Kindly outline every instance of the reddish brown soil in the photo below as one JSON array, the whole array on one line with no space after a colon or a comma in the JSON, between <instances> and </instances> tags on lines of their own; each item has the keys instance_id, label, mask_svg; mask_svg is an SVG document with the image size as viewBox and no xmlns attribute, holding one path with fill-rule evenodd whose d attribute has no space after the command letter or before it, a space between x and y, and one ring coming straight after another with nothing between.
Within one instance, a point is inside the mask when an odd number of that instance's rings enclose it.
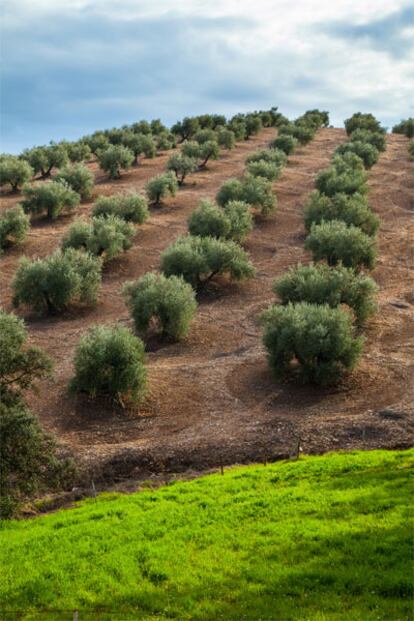
<instances>
[{"instance_id":1,"label":"reddish brown soil","mask_svg":"<svg viewBox=\"0 0 414 621\"><path fill-rule=\"evenodd\" d=\"M138 476L144 471L183 470L188 467L201 468L286 455L295 450L299 437L304 452L319 452L343 448L405 447L413 443L413 340L414 306L413 279L413 239L414 179L405 137L389 135L388 148L370 174L370 203L383 220L379 235L379 260L374 276L380 286L378 313L366 329L366 349L358 369L337 389L326 390L289 383L275 383L267 367L257 316L273 300L272 281L290 266L309 259L303 248L302 212L317 173L328 165L335 147L347 138L341 129L320 129L314 141L291 157L281 178L275 185L278 201L278 213L265 221L259 220L246 245L257 271L256 278L242 284L218 283L202 297L188 340L179 344L150 344L148 356L150 395L139 412L114 411L108 404L68 396L66 388L72 373L73 350L82 332L91 324L118 322L133 327L120 292L123 283L158 267L160 252L186 229L187 218L202 197L213 198L224 179L242 174L246 154L266 146L275 130L267 130L210 164L207 171L193 175L186 186L162 208L153 209L148 223L138 228L132 250L106 268L97 308L71 312L59 318L36 318L25 315L33 342L43 347L55 359L54 381L41 383L39 395L30 396L30 404L46 429L55 433L82 461L106 476ZM25 245L2 256L2 304L10 310L10 283L20 255L43 256L59 246L61 236L74 216L69 216L52 223L35 222ZM95 166L97 194L110 194L123 189L142 189L146 181L164 168L168 153L152 161L148 160L115 182L108 182ZM1 201L5 208L19 199L9 194ZM88 216L93 203L84 203L79 212Z\"/></svg>"}]
</instances>

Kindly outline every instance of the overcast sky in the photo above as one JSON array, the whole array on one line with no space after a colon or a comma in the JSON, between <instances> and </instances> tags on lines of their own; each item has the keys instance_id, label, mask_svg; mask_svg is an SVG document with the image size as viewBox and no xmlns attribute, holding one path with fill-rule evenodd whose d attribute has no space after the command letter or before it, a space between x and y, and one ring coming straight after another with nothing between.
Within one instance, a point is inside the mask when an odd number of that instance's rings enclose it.
<instances>
[{"instance_id":1,"label":"overcast sky","mask_svg":"<svg viewBox=\"0 0 414 621\"><path fill-rule=\"evenodd\" d=\"M169 125L182 116L208 112L229 114L275 106L292 118L312 107L329 109L333 125L340 126L345 118L356 111L371 111L388 126L414 113L414 8L411 0L199 0L2 0L1 151L17 152L26 147L64 138L75 139L86 133L142 119L160 118Z\"/></svg>"}]
</instances>

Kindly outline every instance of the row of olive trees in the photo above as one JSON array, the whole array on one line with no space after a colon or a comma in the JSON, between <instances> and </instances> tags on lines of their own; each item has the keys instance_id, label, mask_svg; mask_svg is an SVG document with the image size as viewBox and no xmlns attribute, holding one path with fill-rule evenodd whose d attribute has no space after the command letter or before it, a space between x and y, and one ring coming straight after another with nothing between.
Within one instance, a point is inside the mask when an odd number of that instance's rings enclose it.
<instances>
[{"instance_id":1,"label":"row of olive trees","mask_svg":"<svg viewBox=\"0 0 414 621\"><path fill-rule=\"evenodd\" d=\"M268 352L269 363L278 378L283 377L290 370L292 361L296 363L304 380L326 385L337 382L345 370L354 368L362 351L364 338L355 333L376 310L375 297L377 286L373 279L361 271L375 268L376 254L375 236L379 225L378 217L372 212L367 200L367 170L378 160L379 152L385 149L385 132L373 115L357 113L344 122L350 140L336 149L331 166L316 177L316 191L312 193L304 213L304 222L307 233L305 248L310 251L314 262L307 266L301 265L291 269L274 283L274 290L282 304L272 306L261 315L264 331L263 340Z\"/></svg>"},{"instance_id":2,"label":"row of olive trees","mask_svg":"<svg viewBox=\"0 0 414 621\"><path fill-rule=\"evenodd\" d=\"M103 131L97 131L74 142L63 141L24 150L19 156L4 153L0 157L0 186L9 185L15 192L36 176L40 179L50 178L53 170L90 161L95 155L102 170L108 173L111 178L118 178L122 172L137 164L142 156L153 158L158 153L175 148L178 142L195 141L200 145L196 158L201 166L205 166L208 160L214 158L217 148L215 144L204 145L208 142L214 142L220 147L231 149L236 140L247 139L264 127L274 126L286 119L273 107L271 110L237 115L228 120L222 115L201 115L193 117L186 117L168 129L158 118L150 122L142 121Z\"/></svg>"}]
</instances>

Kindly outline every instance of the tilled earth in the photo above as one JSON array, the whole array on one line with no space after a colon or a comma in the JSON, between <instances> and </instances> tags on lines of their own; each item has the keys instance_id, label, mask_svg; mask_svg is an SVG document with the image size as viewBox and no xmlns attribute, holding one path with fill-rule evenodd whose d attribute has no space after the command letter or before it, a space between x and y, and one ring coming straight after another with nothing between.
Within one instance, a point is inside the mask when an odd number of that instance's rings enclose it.
<instances>
[{"instance_id":1,"label":"tilled earth","mask_svg":"<svg viewBox=\"0 0 414 621\"><path fill-rule=\"evenodd\" d=\"M329 165L335 147L347 138L343 129L321 129L311 143L297 151L274 186L278 200L278 212L267 220L258 219L245 245L257 270L256 278L244 283L217 282L199 299L199 308L188 339L180 344L163 344L154 339L147 341L150 394L140 409L131 413L113 409L110 403L69 396L66 388L72 373L73 350L81 334L92 324L118 322L133 327L120 292L124 283L159 267L160 252L187 229L187 218L202 198L213 198L225 179L243 174L245 155L266 146L276 132L270 128L209 164L208 170L192 175L185 187L163 206L152 210L149 222L137 228L133 248L106 268L98 304L95 309L72 310L62 317L42 318L24 314L33 342L45 349L55 360L54 380L39 384L39 394L28 397L43 426L57 436L94 474L108 480L157 473L214 467L220 464L276 458L296 453L299 444L305 453L338 449L401 448L413 445L413 366L414 302L413 279L413 240L414 176L407 149L407 139L397 135L388 135L388 149L369 173L370 203L381 218L378 265L373 275L379 285L379 312L366 328L366 349L357 370L334 390L302 386L293 381L276 383L268 369L257 317L274 299L271 282L290 266L310 258L304 250L303 209L318 172ZM52 223L35 221L26 243L1 257L2 305L11 310L10 284L20 256L44 256L59 246L61 237L75 216L65 216ZM96 175L95 195L108 194L127 189L142 190L147 180L164 169L169 153L152 160L147 160L117 181L108 181L94 164L90 165ZM19 201L11 194L2 196L3 209ZM77 212L86 217L92 209L92 202L84 203Z\"/></svg>"}]
</instances>

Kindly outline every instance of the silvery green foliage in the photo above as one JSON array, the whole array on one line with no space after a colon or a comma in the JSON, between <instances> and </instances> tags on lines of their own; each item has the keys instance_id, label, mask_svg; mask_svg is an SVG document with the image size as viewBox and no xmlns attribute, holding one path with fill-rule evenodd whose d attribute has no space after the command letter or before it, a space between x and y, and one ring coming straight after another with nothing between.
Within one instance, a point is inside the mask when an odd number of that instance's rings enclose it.
<instances>
[{"instance_id":1,"label":"silvery green foliage","mask_svg":"<svg viewBox=\"0 0 414 621\"><path fill-rule=\"evenodd\" d=\"M194 289L181 278L173 275L168 277L162 274L147 273L135 282L127 283L123 290L124 295L134 321L135 327L138 332L148 332L155 321L156 328L162 335L176 340L180 340L188 335L190 324L197 307Z\"/></svg>"},{"instance_id":2,"label":"silvery green foliage","mask_svg":"<svg viewBox=\"0 0 414 621\"><path fill-rule=\"evenodd\" d=\"M302 302L296 304L278 305L272 306L263 312L260 318L264 329L263 341L268 353L269 364L277 379L282 379L292 371L292 363L298 363L300 376L303 381L324 385L336 384L345 372L354 368L362 352L364 338L356 337L350 314L339 308L332 308L328 305L312 304Z\"/></svg>"}]
</instances>

